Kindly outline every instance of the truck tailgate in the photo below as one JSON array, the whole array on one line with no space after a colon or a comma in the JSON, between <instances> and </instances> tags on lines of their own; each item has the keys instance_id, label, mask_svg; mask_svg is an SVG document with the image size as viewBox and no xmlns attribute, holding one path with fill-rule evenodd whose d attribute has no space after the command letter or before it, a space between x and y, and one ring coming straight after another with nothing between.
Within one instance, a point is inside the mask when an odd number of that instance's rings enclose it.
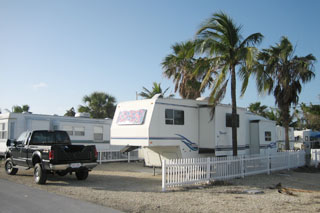
<instances>
[{"instance_id":1,"label":"truck tailgate","mask_svg":"<svg viewBox=\"0 0 320 213\"><path fill-rule=\"evenodd\" d=\"M53 162L60 164L61 163L84 162L91 161L95 160L95 147L94 145L90 146L76 145L53 145L50 149L54 151L54 158Z\"/></svg>"}]
</instances>

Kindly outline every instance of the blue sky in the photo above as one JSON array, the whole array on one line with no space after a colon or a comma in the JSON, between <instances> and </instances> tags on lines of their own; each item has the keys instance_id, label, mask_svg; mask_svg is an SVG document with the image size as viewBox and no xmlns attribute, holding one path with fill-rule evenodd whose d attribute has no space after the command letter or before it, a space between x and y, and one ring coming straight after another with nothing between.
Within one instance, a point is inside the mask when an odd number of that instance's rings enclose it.
<instances>
[{"instance_id":1,"label":"blue sky","mask_svg":"<svg viewBox=\"0 0 320 213\"><path fill-rule=\"evenodd\" d=\"M206 0L164 0L160 1L150 0L57 0L53 1L45 0L31 0L27 1L19 0L0 0L0 107L3 111L6 108L10 109L14 105L28 104L32 113L53 114L63 115L65 111L82 103L82 97L96 91L106 92L116 97L118 102L136 99L136 92L140 92L143 86L151 88L153 81L160 82L163 88L169 87L172 92L174 87L172 81L163 77L161 63L165 56L171 53L170 47L175 43L192 39L200 24L215 12L224 11L234 19L236 23L243 25L242 32L243 36L247 36L252 33L261 32L265 37L259 48L266 48L279 42L281 36L288 36L289 40L296 46L296 55L301 56L311 53L320 61L320 42L319 37L320 1L314 0L303 1L293 0L272 0L264 1L246 0L242 1L234 0L224 1ZM305 85L300 97L301 102L320 104L319 93L320 95L320 67L318 61L315 65L316 78L312 82ZM240 99L238 88L238 105L245 107L253 102L260 101L267 106L274 106L274 100L272 96L266 96L262 97L257 94L254 80L251 80L246 94ZM231 103L230 88L222 103Z\"/></svg>"}]
</instances>

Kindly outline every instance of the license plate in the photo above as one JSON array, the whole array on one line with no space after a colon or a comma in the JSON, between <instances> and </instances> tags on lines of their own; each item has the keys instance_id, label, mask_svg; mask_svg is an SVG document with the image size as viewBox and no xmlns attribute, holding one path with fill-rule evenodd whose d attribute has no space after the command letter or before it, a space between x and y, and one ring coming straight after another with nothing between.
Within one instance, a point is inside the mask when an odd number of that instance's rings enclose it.
<instances>
[{"instance_id":1,"label":"license plate","mask_svg":"<svg viewBox=\"0 0 320 213\"><path fill-rule=\"evenodd\" d=\"M77 168L81 167L81 163L71 163L70 166L72 168Z\"/></svg>"}]
</instances>

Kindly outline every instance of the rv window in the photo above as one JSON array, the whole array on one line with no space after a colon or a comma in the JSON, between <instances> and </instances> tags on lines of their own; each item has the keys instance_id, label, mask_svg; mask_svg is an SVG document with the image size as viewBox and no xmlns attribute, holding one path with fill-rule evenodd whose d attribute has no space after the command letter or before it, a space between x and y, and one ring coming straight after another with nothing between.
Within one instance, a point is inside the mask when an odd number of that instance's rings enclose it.
<instances>
[{"instance_id":1,"label":"rv window","mask_svg":"<svg viewBox=\"0 0 320 213\"><path fill-rule=\"evenodd\" d=\"M120 112L117 119L117 124L120 125L141 125L145 122L144 121L146 114L147 110L145 109L139 109L139 110L121 111Z\"/></svg>"},{"instance_id":2,"label":"rv window","mask_svg":"<svg viewBox=\"0 0 320 213\"><path fill-rule=\"evenodd\" d=\"M103 127L96 126L95 128L94 126L94 141L103 141Z\"/></svg>"},{"instance_id":3,"label":"rv window","mask_svg":"<svg viewBox=\"0 0 320 213\"><path fill-rule=\"evenodd\" d=\"M165 123L171 125L184 125L184 111L180 110L166 109L165 112Z\"/></svg>"},{"instance_id":4,"label":"rv window","mask_svg":"<svg viewBox=\"0 0 320 213\"><path fill-rule=\"evenodd\" d=\"M271 132L270 131L266 131L265 134L265 141L271 141L272 137L271 139Z\"/></svg>"},{"instance_id":5,"label":"rv window","mask_svg":"<svg viewBox=\"0 0 320 213\"><path fill-rule=\"evenodd\" d=\"M75 136L84 136L85 134L85 128L83 127L74 127L74 132Z\"/></svg>"},{"instance_id":6,"label":"rv window","mask_svg":"<svg viewBox=\"0 0 320 213\"><path fill-rule=\"evenodd\" d=\"M232 114L230 113L226 113L226 127L232 127ZM239 127L239 116L237 113L237 126L235 127Z\"/></svg>"},{"instance_id":7,"label":"rv window","mask_svg":"<svg viewBox=\"0 0 320 213\"><path fill-rule=\"evenodd\" d=\"M174 122L173 115L173 110L171 109L166 109L165 112L165 123L168 124L174 125L173 124L173 120Z\"/></svg>"},{"instance_id":8,"label":"rv window","mask_svg":"<svg viewBox=\"0 0 320 213\"><path fill-rule=\"evenodd\" d=\"M305 141L309 141L309 137L307 136L305 136Z\"/></svg>"},{"instance_id":9,"label":"rv window","mask_svg":"<svg viewBox=\"0 0 320 213\"><path fill-rule=\"evenodd\" d=\"M0 139L7 139L7 132L5 127L6 127L5 123L0 123Z\"/></svg>"},{"instance_id":10,"label":"rv window","mask_svg":"<svg viewBox=\"0 0 320 213\"><path fill-rule=\"evenodd\" d=\"M174 110L174 124L177 125L183 125L184 123L184 111L176 110Z\"/></svg>"},{"instance_id":11,"label":"rv window","mask_svg":"<svg viewBox=\"0 0 320 213\"><path fill-rule=\"evenodd\" d=\"M71 126L64 125L63 127L62 125L62 130L66 131L67 132L69 136L73 136L73 127Z\"/></svg>"}]
</instances>

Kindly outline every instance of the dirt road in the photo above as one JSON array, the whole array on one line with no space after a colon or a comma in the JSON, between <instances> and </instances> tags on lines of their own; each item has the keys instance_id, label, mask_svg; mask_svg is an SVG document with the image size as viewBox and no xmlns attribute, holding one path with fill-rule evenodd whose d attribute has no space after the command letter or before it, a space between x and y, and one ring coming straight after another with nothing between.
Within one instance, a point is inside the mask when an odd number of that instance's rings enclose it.
<instances>
[{"instance_id":1,"label":"dirt road","mask_svg":"<svg viewBox=\"0 0 320 213\"><path fill-rule=\"evenodd\" d=\"M64 177L54 176L50 176L46 185L37 185L33 183L33 170L19 170L16 176L10 176L6 175L2 164L0 170L0 178L5 179L55 193L82 200L84 200L127 212L235 212L302 212L320 212L320 170L312 173L308 170L302 172L290 171L285 171L274 173L270 175L258 175L247 177L244 179L237 179L209 186L200 186L176 189L168 192L161 192L161 173L160 169L156 169L156 176L153 176L153 169L144 167L142 163L107 163L100 165L90 173L89 178L85 181L77 181L74 175L68 175ZM246 193L245 190L259 190L263 194L254 194ZM279 192L279 189L273 187L279 183L286 189Z\"/></svg>"}]
</instances>

